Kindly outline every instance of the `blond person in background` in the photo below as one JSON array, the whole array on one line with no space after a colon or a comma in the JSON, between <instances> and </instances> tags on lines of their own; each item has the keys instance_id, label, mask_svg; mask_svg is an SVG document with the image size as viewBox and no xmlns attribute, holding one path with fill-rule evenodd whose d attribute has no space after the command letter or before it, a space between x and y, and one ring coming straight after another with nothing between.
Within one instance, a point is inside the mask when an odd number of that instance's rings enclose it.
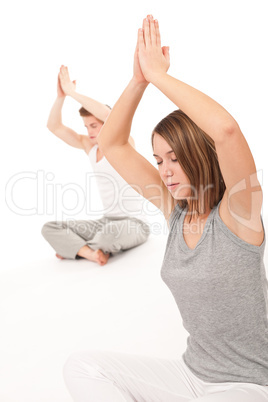
<instances>
[{"instance_id":1,"label":"blond person in background","mask_svg":"<svg viewBox=\"0 0 268 402\"><path fill-rule=\"evenodd\" d=\"M63 259L73 259L81 257L105 266L111 255L137 246L145 242L148 238L150 231L143 208L143 197L137 197L137 193L126 183L105 158L98 146L98 135L110 111L109 107L95 100L76 92L76 83L70 79L67 67L61 66L58 77L57 92L57 97L49 116L47 126L52 133L70 146L83 150L89 158L90 163L96 176L98 187L103 205L103 218L95 220L82 220L67 222L62 221L48 222L42 227L42 234L56 252L57 257ZM80 135L62 123L62 109L66 96L70 96L82 105L79 111L89 135ZM130 146L134 147L134 140L130 138Z\"/></svg>"}]
</instances>

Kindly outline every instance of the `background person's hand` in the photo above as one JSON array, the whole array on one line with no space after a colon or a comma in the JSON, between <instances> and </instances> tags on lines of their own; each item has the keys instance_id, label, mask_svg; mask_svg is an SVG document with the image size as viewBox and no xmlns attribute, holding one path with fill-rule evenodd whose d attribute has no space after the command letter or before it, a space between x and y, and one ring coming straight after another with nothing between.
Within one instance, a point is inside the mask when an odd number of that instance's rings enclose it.
<instances>
[{"instance_id":1,"label":"background person's hand","mask_svg":"<svg viewBox=\"0 0 268 402\"><path fill-rule=\"evenodd\" d=\"M170 65L169 48L165 46L161 48L161 40L158 21L154 20L152 16L147 16L143 21L143 28L139 30L138 38L139 50L138 54L139 58L140 65L143 75L148 82L152 81L153 77L158 74L165 73L168 71Z\"/></svg>"},{"instance_id":2,"label":"background person's hand","mask_svg":"<svg viewBox=\"0 0 268 402\"><path fill-rule=\"evenodd\" d=\"M59 74L58 73L57 84L57 94L59 98L63 97L67 96L66 95L63 90L61 86Z\"/></svg>"},{"instance_id":3,"label":"background person's hand","mask_svg":"<svg viewBox=\"0 0 268 402\"><path fill-rule=\"evenodd\" d=\"M61 88L65 95L69 95L70 96L75 92L76 88L76 81L71 81L69 75L68 68L64 66L61 66L59 75L59 79Z\"/></svg>"}]
</instances>

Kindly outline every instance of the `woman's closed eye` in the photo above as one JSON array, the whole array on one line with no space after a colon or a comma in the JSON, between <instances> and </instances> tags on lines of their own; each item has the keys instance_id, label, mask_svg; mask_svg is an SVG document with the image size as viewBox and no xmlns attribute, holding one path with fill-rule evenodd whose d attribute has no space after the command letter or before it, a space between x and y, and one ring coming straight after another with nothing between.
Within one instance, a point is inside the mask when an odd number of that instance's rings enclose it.
<instances>
[{"instance_id":1,"label":"woman's closed eye","mask_svg":"<svg viewBox=\"0 0 268 402\"><path fill-rule=\"evenodd\" d=\"M179 160L175 159L171 159L172 162L176 162ZM158 162L157 161L157 165L163 164L162 163L162 161Z\"/></svg>"}]
</instances>

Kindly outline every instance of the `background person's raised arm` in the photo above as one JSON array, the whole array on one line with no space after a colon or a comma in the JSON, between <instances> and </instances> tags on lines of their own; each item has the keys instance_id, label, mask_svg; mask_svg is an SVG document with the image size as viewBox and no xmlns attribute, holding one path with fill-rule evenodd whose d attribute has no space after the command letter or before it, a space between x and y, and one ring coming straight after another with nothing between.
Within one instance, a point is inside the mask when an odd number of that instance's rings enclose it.
<instances>
[{"instance_id":1,"label":"background person's raised arm","mask_svg":"<svg viewBox=\"0 0 268 402\"><path fill-rule=\"evenodd\" d=\"M62 110L66 96L61 86L60 80L58 75L57 90L57 97L51 109L47 123L47 128L55 135L63 141L69 145L76 148L85 150L88 149L89 143L87 136L78 134L73 130L62 123Z\"/></svg>"},{"instance_id":2,"label":"background person's raised arm","mask_svg":"<svg viewBox=\"0 0 268 402\"><path fill-rule=\"evenodd\" d=\"M82 105L84 108L98 119L104 122L109 114L111 109L106 105L96 100L82 94L76 92L76 82L71 80L69 76L68 68L65 66L61 66L59 75L61 86L65 94L71 97Z\"/></svg>"}]
</instances>

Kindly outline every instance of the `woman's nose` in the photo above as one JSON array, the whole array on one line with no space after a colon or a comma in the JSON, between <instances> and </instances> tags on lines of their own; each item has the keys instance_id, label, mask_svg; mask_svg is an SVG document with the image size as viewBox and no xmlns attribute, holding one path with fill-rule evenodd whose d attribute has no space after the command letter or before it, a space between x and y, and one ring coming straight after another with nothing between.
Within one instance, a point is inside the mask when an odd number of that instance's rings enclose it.
<instances>
[{"instance_id":1,"label":"woman's nose","mask_svg":"<svg viewBox=\"0 0 268 402\"><path fill-rule=\"evenodd\" d=\"M165 164L164 167L164 175L167 177L169 177L173 175L173 172L168 164Z\"/></svg>"}]
</instances>

